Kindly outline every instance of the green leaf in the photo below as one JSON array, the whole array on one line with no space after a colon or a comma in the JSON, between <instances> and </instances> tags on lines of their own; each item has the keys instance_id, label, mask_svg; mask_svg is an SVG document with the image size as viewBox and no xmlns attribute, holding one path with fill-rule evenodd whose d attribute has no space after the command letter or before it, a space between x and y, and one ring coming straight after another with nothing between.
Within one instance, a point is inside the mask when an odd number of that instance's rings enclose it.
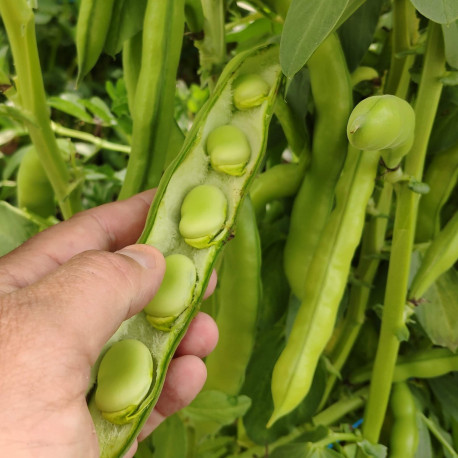
<instances>
[{"instance_id":1,"label":"green leaf","mask_svg":"<svg viewBox=\"0 0 458 458\"><path fill-rule=\"evenodd\" d=\"M235 438L227 436L220 436L216 437L211 437L200 443L197 448L195 456L199 458L220 458L227 455L227 453L230 449L234 448L235 442Z\"/></svg>"},{"instance_id":2,"label":"green leaf","mask_svg":"<svg viewBox=\"0 0 458 458\"><path fill-rule=\"evenodd\" d=\"M433 21L437 23L444 24L450 23L454 21L458 18L458 2L455 0L437 0L433 1L429 0L411 0L416 9L424 16Z\"/></svg>"},{"instance_id":3,"label":"green leaf","mask_svg":"<svg viewBox=\"0 0 458 458\"><path fill-rule=\"evenodd\" d=\"M383 0L368 0L339 28L338 32L350 72L357 68L373 40L373 37L378 23Z\"/></svg>"},{"instance_id":4,"label":"green leaf","mask_svg":"<svg viewBox=\"0 0 458 458\"><path fill-rule=\"evenodd\" d=\"M101 121L103 125L107 126L116 125L116 119L106 104L101 98L97 97L93 97L88 100L82 100L83 105L92 112L94 116L95 116Z\"/></svg>"},{"instance_id":5,"label":"green leaf","mask_svg":"<svg viewBox=\"0 0 458 458\"><path fill-rule=\"evenodd\" d=\"M80 120L87 123L93 123L93 118L87 112L83 104L81 99L75 94L69 93L64 93L57 97L50 97L47 102L49 106L53 108L63 112Z\"/></svg>"},{"instance_id":6,"label":"green leaf","mask_svg":"<svg viewBox=\"0 0 458 458\"><path fill-rule=\"evenodd\" d=\"M449 65L453 67L458 69L458 21L455 21L449 24L443 24L442 29L444 37L445 53L446 59Z\"/></svg>"},{"instance_id":7,"label":"green leaf","mask_svg":"<svg viewBox=\"0 0 458 458\"><path fill-rule=\"evenodd\" d=\"M417 411L416 417L416 421L418 432L418 436L419 438L418 443L417 450L415 454L415 458L433 458L434 456L432 447L431 438L429 431L421 417Z\"/></svg>"},{"instance_id":8,"label":"green leaf","mask_svg":"<svg viewBox=\"0 0 458 458\"><path fill-rule=\"evenodd\" d=\"M418 320L428 336L434 344L446 347L455 352L458 347L458 271L450 269L440 277L424 295L425 302L419 305L416 309L416 315Z\"/></svg>"},{"instance_id":9,"label":"green leaf","mask_svg":"<svg viewBox=\"0 0 458 458\"><path fill-rule=\"evenodd\" d=\"M243 395L239 396L231 396L219 391L203 391L197 396L191 404L182 411L183 415L195 422L208 421L215 422L221 425L226 425L232 423L236 419L244 415L251 405L251 401L248 397Z\"/></svg>"},{"instance_id":10,"label":"green leaf","mask_svg":"<svg viewBox=\"0 0 458 458\"><path fill-rule=\"evenodd\" d=\"M313 444L301 443L293 443L281 446L275 449L269 457L272 458L337 458L343 456L338 453L330 448L315 448Z\"/></svg>"},{"instance_id":11,"label":"green leaf","mask_svg":"<svg viewBox=\"0 0 458 458\"><path fill-rule=\"evenodd\" d=\"M445 76L441 78L441 82L445 85L453 86L458 85L458 71L449 71L451 72L447 72Z\"/></svg>"},{"instance_id":12,"label":"green leaf","mask_svg":"<svg viewBox=\"0 0 458 458\"><path fill-rule=\"evenodd\" d=\"M458 421L458 374L457 372L440 377L429 379L428 382L435 396L439 401L444 411L449 413L454 419Z\"/></svg>"},{"instance_id":13,"label":"green leaf","mask_svg":"<svg viewBox=\"0 0 458 458\"><path fill-rule=\"evenodd\" d=\"M33 115L24 110L20 108L15 107L3 104L0 104L0 116L4 116L15 120L26 125L38 126L37 125L36 121Z\"/></svg>"},{"instance_id":14,"label":"green leaf","mask_svg":"<svg viewBox=\"0 0 458 458\"><path fill-rule=\"evenodd\" d=\"M154 450L154 456L162 458L186 458L187 454L187 439L185 426L179 417L175 414L167 418L153 433L151 437L151 444Z\"/></svg>"},{"instance_id":15,"label":"green leaf","mask_svg":"<svg viewBox=\"0 0 458 458\"><path fill-rule=\"evenodd\" d=\"M313 1L293 0L290 7L285 22L280 47L280 61L283 72L287 77L291 78L305 65L309 58L318 47L331 32L346 8L349 0L319 0Z\"/></svg>"},{"instance_id":16,"label":"green leaf","mask_svg":"<svg viewBox=\"0 0 458 458\"><path fill-rule=\"evenodd\" d=\"M46 227L46 224L42 224L37 220L34 219L29 215L4 201L0 201L0 256L2 256L16 248L31 237Z\"/></svg>"},{"instance_id":17,"label":"green leaf","mask_svg":"<svg viewBox=\"0 0 458 458\"><path fill-rule=\"evenodd\" d=\"M357 443L360 454L359 452L358 456L380 458L385 458L387 455L387 447L383 445L379 444L372 444L366 440Z\"/></svg>"}]
</instances>

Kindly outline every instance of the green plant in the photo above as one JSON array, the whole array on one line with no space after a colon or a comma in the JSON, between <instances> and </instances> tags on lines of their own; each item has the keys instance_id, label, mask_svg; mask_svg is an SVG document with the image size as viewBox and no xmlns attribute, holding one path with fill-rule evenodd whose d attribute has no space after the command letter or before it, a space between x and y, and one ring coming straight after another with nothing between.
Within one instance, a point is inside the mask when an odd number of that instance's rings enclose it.
<instances>
[{"instance_id":1,"label":"green plant","mask_svg":"<svg viewBox=\"0 0 458 458\"><path fill-rule=\"evenodd\" d=\"M432 4L427 0L249 0L245 2L202 0L81 1L79 5L39 0L34 11L27 0L0 0L0 82L3 95L0 106L0 241L3 254L40 230L85 208L159 186L140 242L155 245L167 258L167 272L160 291L142 313L126 322L109 342L94 367L88 399L103 456L121 456L135 438L157 400L174 351L199 307L213 267L219 271L219 287L201 307L215 318L222 334L220 344L207 359L208 382L192 405L168 419L138 448L137 457L214 458L273 456L380 457L393 454L417 457L415 431L424 456L455 456L457 444L456 390L451 389L458 369L457 234L458 11L453 0Z\"/></svg>"}]
</instances>

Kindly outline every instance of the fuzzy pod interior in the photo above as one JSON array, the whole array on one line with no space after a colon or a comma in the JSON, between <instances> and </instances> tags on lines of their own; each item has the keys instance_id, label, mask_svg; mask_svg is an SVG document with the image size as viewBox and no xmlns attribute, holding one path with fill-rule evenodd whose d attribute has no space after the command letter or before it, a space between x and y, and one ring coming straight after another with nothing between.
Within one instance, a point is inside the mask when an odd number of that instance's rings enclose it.
<instances>
[{"instance_id":1,"label":"fuzzy pod interior","mask_svg":"<svg viewBox=\"0 0 458 458\"><path fill-rule=\"evenodd\" d=\"M117 425L107 421L96 407L91 389L88 396L88 403L98 437L101 457L121 457L129 448L137 436L159 397L165 378L167 368L176 348L193 317L197 313L217 256L226 241L231 235L239 207L261 165L266 147L268 126L272 115L275 98L282 79L278 56L278 45L270 44L239 54L227 64L211 97L200 111L187 137L180 153L164 174L148 216L144 231L138 242L156 246L165 256L177 253L185 255L195 263L197 278L191 303L187 309L181 314L168 332L154 329L143 312L126 321L107 344L105 351L115 342L122 339L136 339L144 343L151 351L155 369L150 391L137 410L124 425ZM216 244L200 249L189 246L179 233L180 211L185 196L194 188L203 184L217 186L227 198L227 215ZM216 171L210 166L210 159L205 148L208 135L216 128L228 124L235 125L243 131L247 138L252 153L243 176L234 176ZM258 73L269 84L270 90L268 97L261 105L245 111L238 111L233 104L232 84L236 78L248 73ZM92 372L97 373L98 362Z\"/></svg>"}]
</instances>

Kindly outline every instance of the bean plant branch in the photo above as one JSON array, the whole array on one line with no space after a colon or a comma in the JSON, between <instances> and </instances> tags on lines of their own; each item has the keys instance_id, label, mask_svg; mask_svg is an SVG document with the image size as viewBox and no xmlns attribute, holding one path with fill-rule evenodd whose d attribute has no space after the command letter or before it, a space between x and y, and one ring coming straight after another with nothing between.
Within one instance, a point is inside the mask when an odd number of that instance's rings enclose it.
<instances>
[{"instance_id":1,"label":"bean plant branch","mask_svg":"<svg viewBox=\"0 0 458 458\"><path fill-rule=\"evenodd\" d=\"M100 149L105 149L130 154L131 147L127 145L123 145L108 141L99 137L93 135L89 133L76 130L68 128L54 122L52 122L51 125L54 132L59 135L76 139L82 140L95 145Z\"/></svg>"},{"instance_id":2,"label":"bean plant branch","mask_svg":"<svg viewBox=\"0 0 458 458\"><path fill-rule=\"evenodd\" d=\"M353 394L349 397L340 400L326 409L314 416L311 421L295 428L288 434L269 444L268 449L271 452L280 446L291 442L310 430L313 425L317 426L321 425L327 427L335 424L346 415L363 407L366 401L368 392L368 388L364 387ZM263 456L265 452L265 446L255 446L236 456L242 458L251 458L254 456Z\"/></svg>"},{"instance_id":3,"label":"bean plant branch","mask_svg":"<svg viewBox=\"0 0 458 458\"><path fill-rule=\"evenodd\" d=\"M409 70L414 63L415 55L413 51L413 47L417 41L417 24L416 11L410 0L395 0L393 3L393 16L392 45L390 70L388 76L384 93L397 95L398 97L405 98L407 93L410 81L410 75Z\"/></svg>"},{"instance_id":4,"label":"bean plant branch","mask_svg":"<svg viewBox=\"0 0 458 458\"><path fill-rule=\"evenodd\" d=\"M404 316L411 254L413 247L417 209L418 209L419 195L410 190L407 183L397 185L397 204L392 247L384 305L382 324L377 352L371 380L371 386L363 430L364 437L373 443L377 443L388 403L395 364L400 344L400 334L405 331ZM415 139L411 151L406 160L405 173L417 180L421 180L428 143L442 88L441 78L445 71L445 62L442 35L440 25L430 22L429 27L427 44L424 60L424 66L415 107L416 119Z\"/></svg>"},{"instance_id":5,"label":"bean plant branch","mask_svg":"<svg viewBox=\"0 0 458 458\"><path fill-rule=\"evenodd\" d=\"M200 60L203 84L207 82L211 93L212 92L219 74L225 62L226 56L225 33L225 15L224 2L220 0L202 0L202 7L204 15L204 39L200 42L196 43L200 53Z\"/></svg>"},{"instance_id":6,"label":"bean plant branch","mask_svg":"<svg viewBox=\"0 0 458 458\"><path fill-rule=\"evenodd\" d=\"M39 59L35 31L34 15L26 0L0 0L0 13L8 35L17 75L16 81L17 93L17 100L24 110L33 117L34 123L27 125L30 136L53 188L64 218L67 219L82 208L77 193L69 193L71 177L66 164L59 149L51 126Z\"/></svg>"}]
</instances>

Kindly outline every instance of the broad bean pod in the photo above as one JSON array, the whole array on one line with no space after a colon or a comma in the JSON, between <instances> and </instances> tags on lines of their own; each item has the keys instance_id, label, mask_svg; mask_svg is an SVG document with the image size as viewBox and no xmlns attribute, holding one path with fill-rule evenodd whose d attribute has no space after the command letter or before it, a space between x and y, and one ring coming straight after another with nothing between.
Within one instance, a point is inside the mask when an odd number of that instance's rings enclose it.
<instances>
[{"instance_id":1,"label":"broad bean pod","mask_svg":"<svg viewBox=\"0 0 458 458\"><path fill-rule=\"evenodd\" d=\"M412 299L419 299L426 291L437 279L443 273L454 265L458 258L458 211L432 242L426 251L419 269L416 274L412 282L410 289L409 294Z\"/></svg>"},{"instance_id":2,"label":"broad bean pod","mask_svg":"<svg viewBox=\"0 0 458 458\"><path fill-rule=\"evenodd\" d=\"M103 49L108 32L113 8L114 0L82 0L80 6L76 30L76 41L78 64L78 75L77 82L81 81L93 67L99 58Z\"/></svg>"},{"instance_id":3,"label":"broad bean pod","mask_svg":"<svg viewBox=\"0 0 458 458\"><path fill-rule=\"evenodd\" d=\"M260 242L253 205L247 196L242 206L235 230L235 238L228 243L224 250L222 265L218 272L218 287L214 294L209 300L215 303L217 313L215 318L219 329L219 338L217 348L206 358L207 378L204 389L222 391L230 395L237 395L241 389L245 376L245 371L251 355L255 341L257 316L261 297L261 251Z\"/></svg>"},{"instance_id":4,"label":"broad bean pod","mask_svg":"<svg viewBox=\"0 0 458 458\"><path fill-rule=\"evenodd\" d=\"M26 209L42 217L47 217L55 214L56 206L54 196L54 192L34 146L30 144L27 148L18 170L17 181L17 192L18 206Z\"/></svg>"},{"instance_id":5,"label":"broad bean pod","mask_svg":"<svg viewBox=\"0 0 458 458\"><path fill-rule=\"evenodd\" d=\"M416 418L416 408L413 396L406 382L401 382L394 384L391 396L391 408L393 413L394 421L391 432L390 443L390 452L389 456L393 458L413 458L418 447L418 434Z\"/></svg>"},{"instance_id":6,"label":"broad bean pod","mask_svg":"<svg viewBox=\"0 0 458 458\"><path fill-rule=\"evenodd\" d=\"M454 371L458 371L458 356L448 349L442 348L433 348L411 355L406 355L398 357L394 371L393 378L393 383L405 381L411 378L429 378L438 377ZM371 375L371 368L365 367L352 374L350 378L350 383L362 383L368 381Z\"/></svg>"},{"instance_id":7,"label":"broad bean pod","mask_svg":"<svg viewBox=\"0 0 458 458\"><path fill-rule=\"evenodd\" d=\"M130 47L138 43L139 37L133 38L134 42L127 45L131 54L124 59L127 70L128 79L127 90L134 94L129 96L133 122L132 149L124 182L119 197L123 199L148 188L157 186L164 168L173 122L173 113L176 75L181 51L184 22L184 0L165 0L160 2L149 0L145 12L141 43L141 61L140 70L137 77L135 68L140 57L138 51Z\"/></svg>"},{"instance_id":8,"label":"broad bean pod","mask_svg":"<svg viewBox=\"0 0 458 458\"><path fill-rule=\"evenodd\" d=\"M382 150L393 143L393 139L400 136L399 129L386 130L384 126L392 127L394 121L399 119L399 113L404 113L406 109L401 103L407 103L400 99L394 103L390 100L374 97L365 100L355 107L348 121L347 129L350 146L343 171L336 188L336 204L327 222L306 277L303 299L289 336L288 341L274 368L272 379L272 393L274 401L274 411L268 425L269 427L279 418L293 410L308 393L319 358L331 336L340 301L343 295L354 253L361 239L367 204L373 191L380 154L373 150L374 140L372 136L366 134L367 130L371 131L376 126L385 133L385 143L377 141L377 146ZM408 143L415 125L412 121L406 125L407 132L400 132ZM386 108L382 124L377 126L374 117L381 108ZM364 134L354 139L357 130L362 130ZM369 151L358 151L355 147L371 149ZM380 103L376 111L372 109ZM381 137L378 131L375 137ZM357 127L354 120L358 120Z\"/></svg>"},{"instance_id":9,"label":"broad bean pod","mask_svg":"<svg viewBox=\"0 0 458 458\"><path fill-rule=\"evenodd\" d=\"M285 248L284 268L293 293L301 300L304 296L304 282L325 225L334 204L335 187L341 173L347 149L346 126L352 107L351 83L344 55L338 37L332 34L322 43L309 60L308 65L310 76L312 93L315 105L316 119L313 136L311 161L295 199L291 215L290 227Z\"/></svg>"},{"instance_id":10,"label":"broad bean pod","mask_svg":"<svg viewBox=\"0 0 458 458\"><path fill-rule=\"evenodd\" d=\"M182 150L163 175L139 243L146 243L156 247L166 256L178 254L185 256L191 260L196 270L196 279L188 306L168 324L166 332L152 327L147 313L143 312L125 322L110 341L107 347L120 340L133 339L141 341L151 352L154 368L152 383L146 396L137 408L124 417L124 424L120 425L107 421L96 405L92 390L89 394L89 407L98 437L102 457L120 456L127 451L149 415L161 391L168 365L179 342L199 307L217 255L229 237L243 197L261 165L267 141L267 130L273 110L275 98L281 79L280 67L278 61L278 46L268 45L238 55L227 65L220 78L211 97L200 111L185 141ZM223 194L227 204L227 211L217 234L207 234L210 242L196 248L185 241L179 229L183 203L188 195L197 187L202 185L215 187ZM206 149L206 142L210 133L220 125L234 124L246 134L250 147L251 153L244 175L234 176L212 169ZM232 91L234 82L238 76L258 72L270 87L269 95L262 104L245 111L239 111L233 106ZM98 361L93 371L99 367Z\"/></svg>"},{"instance_id":11,"label":"broad bean pod","mask_svg":"<svg viewBox=\"0 0 458 458\"><path fill-rule=\"evenodd\" d=\"M429 187L429 192L421 197L418 214L416 233L416 242L426 242L434 238L439 232L441 228L441 210L449 198L457 182L458 176L458 143L451 147L434 155L431 162L428 167L425 176L424 181Z\"/></svg>"}]
</instances>

